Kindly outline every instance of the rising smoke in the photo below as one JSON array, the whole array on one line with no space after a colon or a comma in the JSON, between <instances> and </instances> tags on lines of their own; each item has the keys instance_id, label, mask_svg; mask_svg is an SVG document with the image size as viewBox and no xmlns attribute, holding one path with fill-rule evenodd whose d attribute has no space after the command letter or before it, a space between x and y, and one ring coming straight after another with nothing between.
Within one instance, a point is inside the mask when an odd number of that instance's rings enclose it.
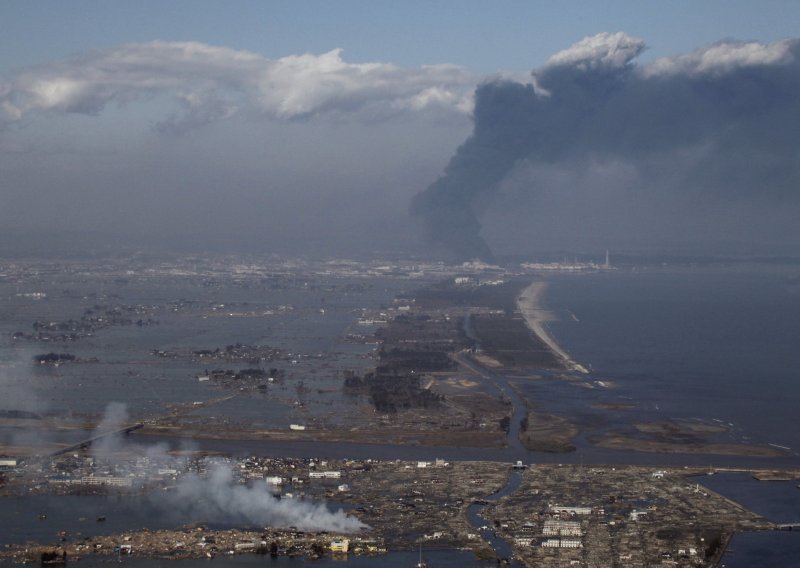
<instances>
[{"instance_id":1,"label":"rising smoke","mask_svg":"<svg viewBox=\"0 0 800 568\"><path fill-rule=\"evenodd\" d=\"M278 499L269 492L265 483L259 483L249 486L242 485L235 482L231 468L227 463L210 463L208 476L202 477L192 474L182 477L175 492L168 494L162 504L166 511L200 521L219 523L227 522L243 523L256 526L288 527L293 526L301 530L352 533L367 527L357 519L348 516L341 510L333 512L323 503L314 503L289 499Z\"/></svg>"},{"instance_id":2,"label":"rising smoke","mask_svg":"<svg viewBox=\"0 0 800 568\"><path fill-rule=\"evenodd\" d=\"M265 482L256 482L251 485L242 485L236 481L233 469L229 463L218 460L206 460L207 475L185 474L179 477L174 490L150 499L150 506L159 511L162 516L174 519L178 522L204 522L214 524L243 524L251 526L286 528L292 526L301 530L346 533L356 532L367 527L357 519L349 516L342 510L331 511L325 504L278 498L272 495ZM112 464L126 455L135 454L148 457L152 467L169 462L175 463L166 444L137 444L120 434L114 434L100 439L92 445L92 455L97 459ZM95 429L94 435L117 431L130 423L126 405L117 401L108 404L103 417Z\"/></svg>"},{"instance_id":3,"label":"rising smoke","mask_svg":"<svg viewBox=\"0 0 800 568\"><path fill-rule=\"evenodd\" d=\"M797 200L800 165L796 131L800 120L800 40L785 40L770 44L724 41L685 55L660 59L643 66L633 62L645 48L644 42L621 33L603 34L587 38L550 58L546 65L535 71L529 85L505 80L485 83L475 90L474 131L450 160L442 176L412 200L411 214L421 219L428 240L449 250L459 259L491 259L491 252L482 235L479 217L491 204L508 174L522 165L530 171L583 170L598 164L620 164L632 172L629 183L641 197L651 193L667 192L709 208L727 200L771 200L776 203ZM532 174L527 190L537 196L542 183ZM571 192L571 186L556 188L561 193Z\"/></svg>"},{"instance_id":4,"label":"rising smoke","mask_svg":"<svg viewBox=\"0 0 800 568\"><path fill-rule=\"evenodd\" d=\"M112 401L107 405L102 419L97 425L92 433L92 437L105 436L94 442L91 446L91 452L94 457L101 459L112 459L115 453L131 449L129 444L122 434L116 432L129 423L129 415L127 411L127 406L123 403Z\"/></svg>"},{"instance_id":5,"label":"rising smoke","mask_svg":"<svg viewBox=\"0 0 800 568\"><path fill-rule=\"evenodd\" d=\"M0 444L22 447L42 448L52 443L52 436L50 432L36 425L49 410L49 404L34 387L35 383L32 367L32 352L26 349L15 351L10 360L4 361L0 365L0 414L5 417L12 418L17 417L30 420L31 427L27 427L12 429L5 429L0 432Z\"/></svg>"}]
</instances>

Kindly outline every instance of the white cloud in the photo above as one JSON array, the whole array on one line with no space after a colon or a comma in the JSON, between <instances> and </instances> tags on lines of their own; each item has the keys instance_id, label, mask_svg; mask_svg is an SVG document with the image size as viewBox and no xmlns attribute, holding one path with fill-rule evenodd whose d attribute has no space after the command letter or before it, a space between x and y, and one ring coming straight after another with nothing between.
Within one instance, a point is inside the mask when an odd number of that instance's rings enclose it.
<instances>
[{"instance_id":1,"label":"white cloud","mask_svg":"<svg viewBox=\"0 0 800 568\"><path fill-rule=\"evenodd\" d=\"M272 60L255 53L192 42L166 42L157 41L96 51L69 60L28 69L0 81L0 120L18 120L29 114L44 111L95 114L111 103L123 104L164 94L173 96L186 115L168 117L162 125L185 125L227 118L245 109L259 111L281 119L287 119L331 112L354 114L367 110L370 116L434 108L460 114L470 108L469 101L477 79L460 67L444 65L403 68L383 63L348 63L338 49L319 55L294 55Z\"/></svg>"},{"instance_id":2,"label":"white cloud","mask_svg":"<svg viewBox=\"0 0 800 568\"><path fill-rule=\"evenodd\" d=\"M699 49L691 53L672 57L661 58L645 66L641 71L647 76L684 74L691 75L726 73L738 68L749 67L788 64L794 61L794 52L799 44L797 39L777 41L769 44L754 42L723 41Z\"/></svg>"},{"instance_id":3,"label":"white cloud","mask_svg":"<svg viewBox=\"0 0 800 568\"><path fill-rule=\"evenodd\" d=\"M631 37L623 32L612 33L604 32L583 39L566 49L556 53L547 60L546 67L565 66L574 66L584 70L601 67L606 68L615 68L624 66L643 51L646 43L640 39Z\"/></svg>"}]
</instances>

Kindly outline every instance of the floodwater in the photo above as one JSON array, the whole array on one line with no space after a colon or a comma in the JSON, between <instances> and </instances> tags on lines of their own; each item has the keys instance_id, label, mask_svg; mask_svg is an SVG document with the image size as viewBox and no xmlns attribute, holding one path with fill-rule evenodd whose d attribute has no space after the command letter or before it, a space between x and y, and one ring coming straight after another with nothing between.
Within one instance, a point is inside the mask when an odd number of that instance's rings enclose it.
<instances>
[{"instance_id":1,"label":"floodwater","mask_svg":"<svg viewBox=\"0 0 800 568\"><path fill-rule=\"evenodd\" d=\"M337 287L301 286L285 289L217 282L214 286L178 278L110 283L102 279L42 279L24 292L46 292L46 299L18 295L18 286L0 282L0 410L29 410L45 415L98 419L109 402L123 400L135 421L165 413L172 402L189 404L232 393L196 377L208 367L188 356L193 349L212 349L236 343L279 347L287 357L274 363L292 380L187 414L199 421L214 417L275 428L317 419L334 425L342 416L335 408L360 403L340 393L340 368L368 369L374 346L340 341L346 333L371 333L355 323L362 307L375 308L419 284L379 277L365 282L337 280ZM569 416L601 433L632 422L698 418L728 425L723 441L778 444L796 452L800 447L800 432L792 426L800 398L800 350L795 349L800 330L800 267L755 266L682 268L551 276L544 303L561 317L548 325L553 336L576 361L591 369L589 380L613 386L586 390L550 377L517 386L534 401L547 397L546 411ZM199 447L265 455L424 459L485 459L565 462L641 463L671 465L800 465L797 454L774 460L729 457L679 456L610 451L593 448L583 439L576 454L555 456L503 450L338 444L201 441ZM157 519L110 513L109 504L84 496L80 504L62 507L65 498L26 497L24 502L5 501L0 517L3 542L20 542L53 534L61 515L78 533L160 526ZM33 322L66 321L101 303L151 306L157 325L112 327L70 343L37 343L10 339L15 331L31 332ZM796 535L761 533L736 536L725 560L728 566L755 566L766 551L799 552ZM51 351L66 352L99 362L46 367L32 365L31 356ZM726 487L713 488L756 509L772 497L758 494L750 504L751 485L728 480ZM233 566L253 562L303 566L309 561L241 556L202 562L204 566ZM432 566L474 566L471 553L430 551ZM393 553L379 560L386 566L414 565L417 553ZM25 432L0 427L0 442L25 441ZM70 441L85 431L48 433L50 442ZM633 407L625 411L598 410L593 404L620 403ZM123 562L150 568L163 563L133 558ZM350 557L348 565L374 565L375 559ZM152 356L153 349L177 352L174 358ZM106 524L95 521L101 507L107 516ZM241 368L245 365L218 362L219 368ZM314 566L333 565L330 559L313 562ZM140 442L158 441L134 434ZM169 566L200 564L189 560ZM306 390L294 388L300 377Z\"/></svg>"}]
</instances>

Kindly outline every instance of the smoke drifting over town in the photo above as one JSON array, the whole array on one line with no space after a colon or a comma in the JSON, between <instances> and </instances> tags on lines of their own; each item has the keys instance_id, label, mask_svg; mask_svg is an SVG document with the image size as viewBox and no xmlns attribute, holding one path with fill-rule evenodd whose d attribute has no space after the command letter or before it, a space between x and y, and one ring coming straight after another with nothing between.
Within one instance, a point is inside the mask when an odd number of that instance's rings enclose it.
<instances>
[{"instance_id":1,"label":"smoke drifting over town","mask_svg":"<svg viewBox=\"0 0 800 568\"><path fill-rule=\"evenodd\" d=\"M427 238L460 258L491 259L492 254L480 227L483 214L506 225L537 223L555 236L549 245L574 244L576 233L589 240L656 239L695 241L734 234L745 240L780 241L796 233L792 219L797 211L800 164L796 131L800 120L800 40L769 43L722 41L691 53L637 65L634 60L645 50L645 42L622 33L603 33L585 39L556 54L525 83L503 80L486 82L475 90L474 131L451 158L442 176L412 200L411 213L422 220Z\"/></svg>"},{"instance_id":2,"label":"smoke drifting over town","mask_svg":"<svg viewBox=\"0 0 800 568\"><path fill-rule=\"evenodd\" d=\"M246 524L254 526L270 526L282 528L293 526L301 530L351 533L367 527L357 519L349 516L341 510L331 511L324 503L300 501L293 499L280 499L272 495L265 481L258 480L249 485L243 485L237 482L231 465L227 462L208 459L207 463L208 473L202 476L192 473L180 476L174 489L149 500L151 506L160 511L163 516L177 520L218 524ZM163 463L169 460L174 461L166 444L138 444L131 442L122 434L115 434L101 438L91 445L92 455L97 459L112 463L122 455L134 453L148 457L151 464ZM94 436L118 430L130 424L126 404L111 401L107 406L103 417L95 429Z\"/></svg>"},{"instance_id":3,"label":"smoke drifting over town","mask_svg":"<svg viewBox=\"0 0 800 568\"><path fill-rule=\"evenodd\" d=\"M14 357L8 361L4 361L0 366L0 413L5 417L12 418L33 419L33 423L47 413L50 408L50 402L44 399L42 395L35 390L33 379L34 375L31 363L31 350L24 349L16 352ZM0 444L9 444L13 446L42 446L52 442L52 435L48 432L35 427L27 428L3 429L0 433Z\"/></svg>"},{"instance_id":4,"label":"smoke drifting over town","mask_svg":"<svg viewBox=\"0 0 800 568\"><path fill-rule=\"evenodd\" d=\"M184 477L178 485L176 491L168 496L165 510L189 518L218 523L229 522L247 523L255 526L296 527L302 530L352 533L367 527L357 519L348 516L341 510L333 512L323 503L314 503L289 499L278 499L271 494L263 482L248 487L234 482L232 469L224 463L212 464L206 477L191 475Z\"/></svg>"}]
</instances>

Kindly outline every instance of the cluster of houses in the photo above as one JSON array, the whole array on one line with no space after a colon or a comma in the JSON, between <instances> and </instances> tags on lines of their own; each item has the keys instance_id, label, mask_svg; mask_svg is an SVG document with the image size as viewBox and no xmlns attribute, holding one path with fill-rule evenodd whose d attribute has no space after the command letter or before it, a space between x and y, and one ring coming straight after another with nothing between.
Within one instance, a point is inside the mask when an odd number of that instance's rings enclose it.
<instances>
[{"instance_id":1,"label":"cluster of houses","mask_svg":"<svg viewBox=\"0 0 800 568\"><path fill-rule=\"evenodd\" d=\"M523 524L520 531L514 538L514 543L519 546L540 546L544 548L583 548L581 522L577 520L571 520L575 517L586 516L594 514L604 514L604 510L578 506L566 506L555 504L550 504L548 513L550 518L545 519L542 524L529 522Z\"/></svg>"}]
</instances>

